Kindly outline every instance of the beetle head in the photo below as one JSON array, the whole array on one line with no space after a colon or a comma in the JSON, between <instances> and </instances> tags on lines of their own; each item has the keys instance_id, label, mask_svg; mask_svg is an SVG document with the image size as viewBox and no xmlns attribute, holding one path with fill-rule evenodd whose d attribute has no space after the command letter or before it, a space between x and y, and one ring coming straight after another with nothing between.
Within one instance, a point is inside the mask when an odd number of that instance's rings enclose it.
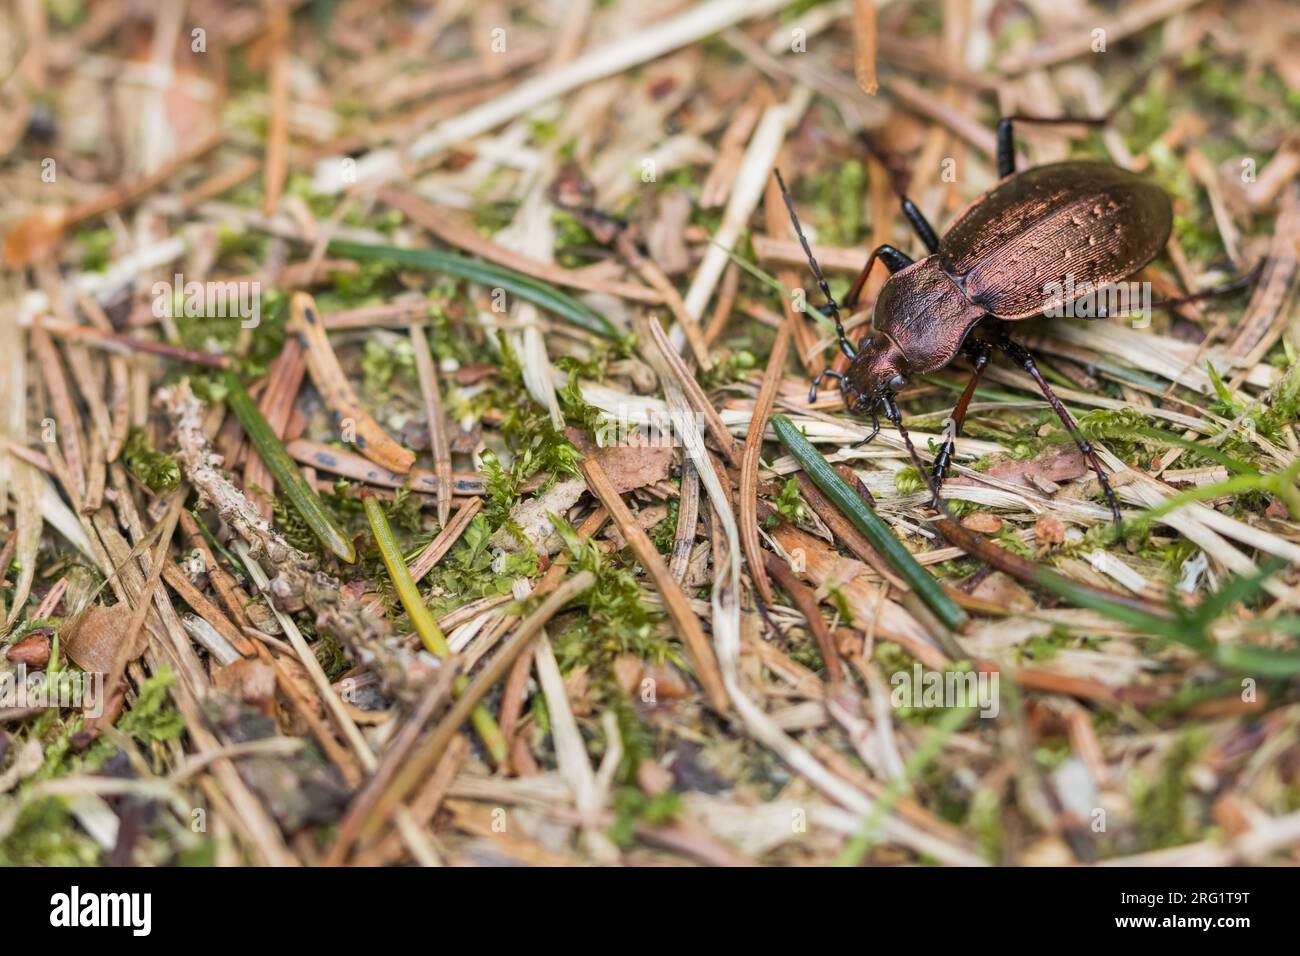
<instances>
[{"instance_id":1,"label":"beetle head","mask_svg":"<svg viewBox=\"0 0 1300 956\"><path fill-rule=\"evenodd\" d=\"M862 342L860 348L852 362L845 380L845 399L850 411L864 413L876 407L884 395L894 393L906 384L906 361L901 350L886 334L875 332Z\"/></svg>"}]
</instances>

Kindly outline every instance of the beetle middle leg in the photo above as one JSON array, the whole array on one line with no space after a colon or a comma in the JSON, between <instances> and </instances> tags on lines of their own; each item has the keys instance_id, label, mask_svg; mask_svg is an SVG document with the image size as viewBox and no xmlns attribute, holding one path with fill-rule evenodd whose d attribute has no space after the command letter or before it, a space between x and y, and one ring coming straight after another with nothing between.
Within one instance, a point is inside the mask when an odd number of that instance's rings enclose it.
<instances>
[{"instance_id":1,"label":"beetle middle leg","mask_svg":"<svg viewBox=\"0 0 1300 956\"><path fill-rule=\"evenodd\" d=\"M811 404L815 402L820 384L824 378L835 378L841 385L841 390L844 376L842 373L826 368L815 376L812 381L808 399L808 403Z\"/></svg>"},{"instance_id":2,"label":"beetle middle leg","mask_svg":"<svg viewBox=\"0 0 1300 956\"><path fill-rule=\"evenodd\" d=\"M913 264L913 259L890 244L882 244L873 250L862 270L859 273L846 296L843 306L851 312L855 308L876 260L880 259L891 274Z\"/></svg>"},{"instance_id":3,"label":"beetle middle leg","mask_svg":"<svg viewBox=\"0 0 1300 956\"><path fill-rule=\"evenodd\" d=\"M1112 512L1116 526L1120 527L1123 521L1119 504L1099 460L1087 439L1078 428L1077 424L1041 374L1031 354L1025 348L1013 341L1003 329L995 345L1032 377L1050 406L1054 411L1095 473Z\"/></svg>"}]
</instances>

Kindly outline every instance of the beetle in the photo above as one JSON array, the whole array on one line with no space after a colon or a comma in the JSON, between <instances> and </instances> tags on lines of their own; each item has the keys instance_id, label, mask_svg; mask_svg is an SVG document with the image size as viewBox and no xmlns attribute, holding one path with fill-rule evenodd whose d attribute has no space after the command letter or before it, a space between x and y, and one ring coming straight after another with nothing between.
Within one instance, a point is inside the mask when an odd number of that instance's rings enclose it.
<instances>
[{"instance_id":1,"label":"beetle","mask_svg":"<svg viewBox=\"0 0 1300 956\"><path fill-rule=\"evenodd\" d=\"M840 348L850 360L847 372L824 371L812 381L811 403L823 378L836 378L850 412L870 415L874 428L858 445L870 442L880 430L878 409L899 432L924 478L926 474L903 425L895 395L912 377L940 370L965 353L975 371L955 405L952 422L927 481L936 508L941 507L938 494L973 394L994 350L1000 351L1031 376L1097 476L1117 526L1122 520L1118 501L1091 445L1042 375L1031 353L1010 337L1010 325L1064 305L1059 293L1047 293L1071 283L1080 292L1131 277L1164 249L1172 229L1172 208L1168 196L1157 186L1120 167L1101 162L1065 161L1016 172L1013 122L1100 124L1106 120L1061 117L1002 117L997 128L998 183L961 212L941 239L912 200L901 196L902 211L930 254L916 262L889 243L873 250L842 304L835 301L805 237L779 171L775 172L795 230L834 321ZM853 311L877 259L891 272L874 304L870 331L854 346L845 333L840 310ZM1216 289L1152 304L1162 306L1240 288L1241 280Z\"/></svg>"}]
</instances>

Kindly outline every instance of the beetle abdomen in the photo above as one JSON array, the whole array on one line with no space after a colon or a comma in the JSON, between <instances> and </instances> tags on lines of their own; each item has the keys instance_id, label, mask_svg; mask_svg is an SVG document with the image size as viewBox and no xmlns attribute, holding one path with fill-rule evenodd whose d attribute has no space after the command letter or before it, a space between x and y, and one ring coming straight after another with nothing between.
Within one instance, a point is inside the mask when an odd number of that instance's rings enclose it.
<instances>
[{"instance_id":1,"label":"beetle abdomen","mask_svg":"<svg viewBox=\"0 0 1300 956\"><path fill-rule=\"evenodd\" d=\"M943 236L938 257L944 269L959 280L972 301L1005 320L1027 318L1060 301L1058 291L1062 285L1080 290L1127 278L1158 255L1168 240L1173 219L1169 199L1158 187L1119 167L1092 162L1065 162L1030 169L1008 178L989 194L969 207Z\"/></svg>"}]
</instances>

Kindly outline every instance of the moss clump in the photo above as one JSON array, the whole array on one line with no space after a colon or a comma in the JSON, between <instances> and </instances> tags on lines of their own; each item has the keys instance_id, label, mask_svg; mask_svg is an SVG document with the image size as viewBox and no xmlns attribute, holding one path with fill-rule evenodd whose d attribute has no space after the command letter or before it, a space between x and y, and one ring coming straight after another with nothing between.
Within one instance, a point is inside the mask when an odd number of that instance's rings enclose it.
<instances>
[{"instance_id":1,"label":"moss clump","mask_svg":"<svg viewBox=\"0 0 1300 956\"><path fill-rule=\"evenodd\" d=\"M154 491L171 491L180 484L180 469L175 457L155 449L145 429L137 427L130 429L122 454L128 471L136 478Z\"/></svg>"},{"instance_id":2,"label":"moss clump","mask_svg":"<svg viewBox=\"0 0 1300 956\"><path fill-rule=\"evenodd\" d=\"M1159 772L1152 777L1135 773L1132 779L1137 831L1143 850L1165 848L1189 842L1196 838L1197 826L1190 813L1191 772L1205 743L1202 733L1193 728L1178 738L1166 756Z\"/></svg>"}]
</instances>

